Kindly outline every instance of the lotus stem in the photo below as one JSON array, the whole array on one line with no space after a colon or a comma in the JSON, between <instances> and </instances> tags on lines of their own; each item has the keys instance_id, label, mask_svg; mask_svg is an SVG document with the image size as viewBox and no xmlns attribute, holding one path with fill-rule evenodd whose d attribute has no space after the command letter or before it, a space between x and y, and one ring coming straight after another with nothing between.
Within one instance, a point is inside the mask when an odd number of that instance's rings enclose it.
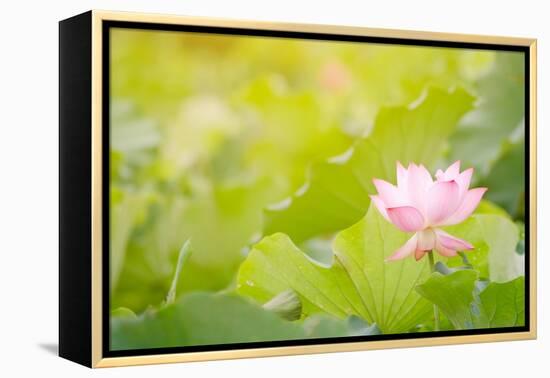
<instances>
[{"instance_id":1,"label":"lotus stem","mask_svg":"<svg viewBox=\"0 0 550 378\"><path fill-rule=\"evenodd\" d=\"M439 320L440 322L439 315L439 310L436 304L433 305L434 317L434 331L439 331L440 327ZM435 272L435 262L434 255L433 251L429 251L428 254L429 261L430 267L432 273Z\"/></svg>"}]
</instances>

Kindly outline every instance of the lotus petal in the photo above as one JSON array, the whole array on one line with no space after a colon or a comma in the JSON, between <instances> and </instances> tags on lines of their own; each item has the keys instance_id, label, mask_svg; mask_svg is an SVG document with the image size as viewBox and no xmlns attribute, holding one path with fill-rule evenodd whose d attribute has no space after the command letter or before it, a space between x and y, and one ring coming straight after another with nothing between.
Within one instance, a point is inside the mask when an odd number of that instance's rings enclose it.
<instances>
[{"instance_id":1,"label":"lotus petal","mask_svg":"<svg viewBox=\"0 0 550 378\"><path fill-rule=\"evenodd\" d=\"M471 215L478 205L482 197L487 190L487 188L475 188L467 191L461 203L453 214L448 218L441 223L441 225L452 225L460 223Z\"/></svg>"},{"instance_id":2,"label":"lotus petal","mask_svg":"<svg viewBox=\"0 0 550 378\"><path fill-rule=\"evenodd\" d=\"M459 185L454 181L440 181L435 183L427 193L428 200L427 207L427 220L429 225L436 225L448 218L456 211L459 204Z\"/></svg>"},{"instance_id":3,"label":"lotus petal","mask_svg":"<svg viewBox=\"0 0 550 378\"><path fill-rule=\"evenodd\" d=\"M402 192L395 186L383 180L377 179L373 179L373 182L378 192L379 197L384 203L386 207L392 207L403 206L407 204L407 199L406 195Z\"/></svg>"},{"instance_id":4,"label":"lotus petal","mask_svg":"<svg viewBox=\"0 0 550 378\"><path fill-rule=\"evenodd\" d=\"M393 261L402 259L408 256L413 253L416 249L417 245L417 236L415 233L407 242L394 252L391 256L386 259L386 261Z\"/></svg>"},{"instance_id":5,"label":"lotus petal","mask_svg":"<svg viewBox=\"0 0 550 378\"><path fill-rule=\"evenodd\" d=\"M439 229L436 229L435 232L438 242L443 248L456 251L461 250L470 250L474 248L471 244L466 241L453 236Z\"/></svg>"},{"instance_id":6,"label":"lotus petal","mask_svg":"<svg viewBox=\"0 0 550 378\"><path fill-rule=\"evenodd\" d=\"M411 206L403 206L399 207L395 207L386 209L388 215L391 221L396 227L405 232L415 232L423 229L425 225L425 220L420 211L415 208Z\"/></svg>"}]
</instances>

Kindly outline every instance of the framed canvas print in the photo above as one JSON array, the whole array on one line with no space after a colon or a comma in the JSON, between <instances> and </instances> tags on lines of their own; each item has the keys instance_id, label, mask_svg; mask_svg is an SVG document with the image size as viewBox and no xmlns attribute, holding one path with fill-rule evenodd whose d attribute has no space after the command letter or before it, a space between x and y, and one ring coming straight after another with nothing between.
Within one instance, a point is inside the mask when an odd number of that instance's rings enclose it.
<instances>
[{"instance_id":1,"label":"framed canvas print","mask_svg":"<svg viewBox=\"0 0 550 378\"><path fill-rule=\"evenodd\" d=\"M525 339L536 338L536 192L535 146L536 42L531 39L479 36L333 26L288 24L92 11L60 22L60 356L88 366L95 367Z\"/></svg>"}]
</instances>

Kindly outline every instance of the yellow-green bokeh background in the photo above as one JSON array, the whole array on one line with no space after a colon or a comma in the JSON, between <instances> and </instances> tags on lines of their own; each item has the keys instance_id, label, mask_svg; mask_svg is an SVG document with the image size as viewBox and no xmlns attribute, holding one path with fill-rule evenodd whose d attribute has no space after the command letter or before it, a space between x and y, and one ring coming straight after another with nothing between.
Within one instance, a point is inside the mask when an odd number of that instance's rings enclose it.
<instances>
[{"instance_id":1,"label":"yellow-green bokeh background","mask_svg":"<svg viewBox=\"0 0 550 378\"><path fill-rule=\"evenodd\" d=\"M231 290L237 269L252 243L262 236L263 210L267 205L281 201L304 185L310 164L344 153L356 139L368 135L379 109L384 106L411 104L430 86L449 88L460 86L474 93L487 94L488 98L479 97L479 101L491 101L491 91L504 91L490 76L496 71L504 68L506 77L522 86L523 76L513 76L524 68L519 54L478 50L308 40L123 29L113 28L111 32L110 92L111 230L110 264L111 308L125 307L140 312L163 301L170 286L179 249L187 239L192 238L194 250L178 285L178 294L196 290ZM479 168L479 180L489 177L504 146L523 115L510 126L501 134L493 134L491 127L501 127L500 121L489 118L480 133L469 134L468 129L451 141L446 159L453 159L453 152L463 148L464 163ZM497 139L496 147L477 159L467 148L475 150L474 135L488 135L489 140ZM507 191L496 201L518 219L522 219L522 210ZM497 104L504 112L512 110L502 101Z\"/></svg>"}]
</instances>

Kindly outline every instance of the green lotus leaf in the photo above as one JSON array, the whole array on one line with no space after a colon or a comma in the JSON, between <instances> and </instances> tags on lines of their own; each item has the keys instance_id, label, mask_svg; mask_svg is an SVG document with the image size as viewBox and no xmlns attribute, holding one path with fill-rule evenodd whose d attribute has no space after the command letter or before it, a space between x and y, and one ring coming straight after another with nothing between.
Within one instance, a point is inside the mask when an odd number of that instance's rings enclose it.
<instances>
[{"instance_id":1,"label":"green lotus leaf","mask_svg":"<svg viewBox=\"0 0 550 378\"><path fill-rule=\"evenodd\" d=\"M251 297L260 303L265 303L278 294L291 289L300 297L302 304L302 318L318 313L325 313L342 318L352 315L358 316L371 324L375 322L383 333L394 333L407 332L420 324L433 322L432 305L414 290L431 276L427 258L418 262L412 257L392 262L383 261L410 237L382 218L372 206L366 216L360 221L337 235L332 244L332 261L328 264L319 262L297 247L287 235L278 233L266 237L254 245L248 257L241 265L237 281L237 290L240 294ZM498 215L499 211L490 212L491 206L486 204L482 214L475 214L462 224L445 229L454 235L469 241L474 245L474 250L465 253L468 263L485 277L498 281L506 281L522 275L523 257L515 252L518 236L517 226L507 217ZM464 264L460 256L449 259L436 255L436 259L456 267ZM479 277L476 271L473 282Z\"/></svg>"},{"instance_id":2,"label":"green lotus leaf","mask_svg":"<svg viewBox=\"0 0 550 378\"><path fill-rule=\"evenodd\" d=\"M525 194L525 141L522 136L517 142L507 142L503 144L501 153L498 158L494 163L490 172L483 179L480 183L481 186L485 186L492 189L487 193L487 198L503 207L512 215L520 218L524 218Z\"/></svg>"},{"instance_id":3,"label":"green lotus leaf","mask_svg":"<svg viewBox=\"0 0 550 378\"><path fill-rule=\"evenodd\" d=\"M520 233L517 225L507 216L498 215L498 213L481 213L477 213L461 224L445 228L447 232L467 240L474 245L475 249L465 253L467 260L479 274L481 278L488 279L495 282L507 282L525 274L524 273L525 259L523 255L517 253L516 249L519 241ZM458 256L448 260L448 265L452 267L462 266L465 262Z\"/></svg>"},{"instance_id":4,"label":"green lotus leaf","mask_svg":"<svg viewBox=\"0 0 550 378\"><path fill-rule=\"evenodd\" d=\"M354 314L371 324L375 322L383 333L405 332L430 317L432 306L415 292L414 287L429 277L429 269L427 258L418 263L412 258L390 263L383 262L392 252L407 240L408 235L401 232L381 217L375 209L371 208L364 219L353 226L339 233L333 243L333 260L330 266L314 260L295 246L287 235L279 233L266 237L254 246L239 270L237 290L240 294L251 297L263 304L279 293L292 289L300 296L302 303L302 316L306 317L323 312L343 319Z\"/></svg>"},{"instance_id":5,"label":"green lotus leaf","mask_svg":"<svg viewBox=\"0 0 550 378\"><path fill-rule=\"evenodd\" d=\"M340 319L320 314L301 322L292 322L285 320L277 314L236 295L195 292L182 297L175 303L164 307L157 311L149 310L137 317L126 309L116 311L118 315L111 318L111 350L133 350L147 348L157 348L254 342L316 338L341 337L359 335L374 335L379 333L378 327L354 318Z\"/></svg>"},{"instance_id":6,"label":"green lotus leaf","mask_svg":"<svg viewBox=\"0 0 550 378\"><path fill-rule=\"evenodd\" d=\"M417 292L425 298L437 305L451 323L455 329L464 329L523 326L525 321L524 308L525 289L523 276L505 283L498 283L492 282L487 285L479 281L477 272L473 270L459 270L447 275L436 272L423 284L417 287Z\"/></svg>"},{"instance_id":7,"label":"green lotus leaf","mask_svg":"<svg viewBox=\"0 0 550 378\"><path fill-rule=\"evenodd\" d=\"M451 92L436 88L430 88L420 100L409 106L390 107L384 108L379 112L370 135L359 140L352 148L342 155L313 165L310 172L308 182L291 197L278 204L268 207L265 214L264 234L268 235L277 232L284 232L297 242L307 239L313 236L336 231L350 226L360 220L365 214L370 203L369 195L375 192L372 182L373 177L395 181L396 162L401 161L404 165L410 162L421 163L433 168L446 147L446 142L461 117L472 108L474 98L463 89L457 89Z\"/></svg>"},{"instance_id":8,"label":"green lotus leaf","mask_svg":"<svg viewBox=\"0 0 550 378\"><path fill-rule=\"evenodd\" d=\"M444 275L438 272L434 272L430 278L423 284L418 286L416 289L418 293L438 306L456 329L470 329L474 327L474 316L472 313L471 307L474 301L474 293L475 285L478 275L476 271L472 270L459 270L448 275Z\"/></svg>"},{"instance_id":9,"label":"green lotus leaf","mask_svg":"<svg viewBox=\"0 0 550 378\"><path fill-rule=\"evenodd\" d=\"M523 276L505 283L491 283L479 294L482 312L485 316L478 321L477 326L485 328L492 327L499 327L522 326L525 324L525 280Z\"/></svg>"},{"instance_id":10,"label":"green lotus leaf","mask_svg":"<svg viewBox=\"0 0 550 378\"><path fill-rule=\"evenodd\" d=\"M476 92L480 99L479 106L462 119L456 131L450 139L452 147L450 154L452 159L460 159L469 166L474 166L480 174L485 175L499 156L503 145L517 130L523 128L523 120L525 116L525 63L524 54L519 52L505 52L497 54L492 70L476 84ZM509 177L515 181L518 177L515 173L509 172Z\"/></svg>"}]
</instances>

